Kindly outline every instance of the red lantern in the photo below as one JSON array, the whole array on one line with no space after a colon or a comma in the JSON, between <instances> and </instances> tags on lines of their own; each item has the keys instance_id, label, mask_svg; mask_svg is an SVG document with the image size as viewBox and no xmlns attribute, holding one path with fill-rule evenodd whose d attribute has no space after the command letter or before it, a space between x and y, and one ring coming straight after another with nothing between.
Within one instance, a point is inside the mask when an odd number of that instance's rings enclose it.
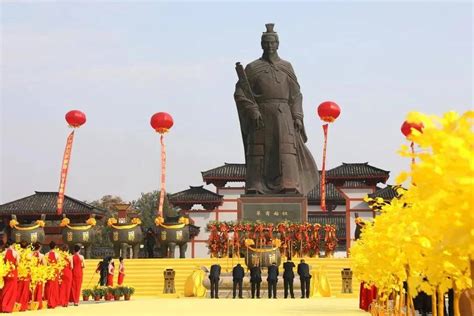
<instances>
[{"instance_id":1,"label":"red lantern","mask_svg":"<svg viewBox=\"0 0 474 316\"><path fill-rule=\"evenodd\" d=\"M416 123L404 121L401 127L401 131L405 137L409 137L411 135L412 131L412 129L415 129L419 131L421 133L424 127L423 123Z\"/></svg>"},{"instance_id":2,"label":"red lantern","mask_svg":"<svg viewBox=\"0 0 474 316\"><path fill-rule=\"evenodd\" d=\"M335 121L339 116L341 111L339 106L335 102L329 101L325 101L319 105L317 111L319 116L323 121L327 123L331 123ZM322 167L320 188L321 192L321 208L324 213L326 210L326 196L325 187L326 183L325 178L326 152L327 144L328 124L324 124L323 127L324 142L323 147L323 156Z\"/></svg>"},{"instance_id":3,"label":"red lantern","mask_svg":"<svg viewBox=\"0 0 474 316\"><path fill-rule=\"evenodd\" d=\"M337 119L340 114L341 111L339 106L334 102L330 101L325 101L319 105L317 111L320 118L324 121L330 123Z\"/></svg>"},{"instance_id":4,"label":"red lantern","mask_svg":"<svg viewBox=\"0 0 474 316\"><path fill-rule=\"evenodd\" d=\"M157 132L161 134L163 134L167 132L172 127L174 123L173 119L170 114L169 114L165 112L159 112L154 114L151 118L150 123L153 129Z\"/></svg>"},{"instance_id":5,"label":"red lantern","mask_svg":"<svg viewBox=\"0 0 474 316\"><path fill-rule=\"evenodd\" d=\"M68 124L72 127L77 128L84 124L86 121L86 115L82 112L78 110L71 110L73 111L69 111L65 116L65 118Z\"/></svg>"},{"instance_id":6,"label":"red lantern","mask_svg":"<svg viewBox=\"0 0 474 316\"><path fill-rule=\"evenodd\" d=\"M166 152L164 140L164 134L174 125L173 119L169 113L163 112L158 112L153 115L150 120L150 124L155 131L161 134L160 138L161 148L161 187L159 200L158 207L158 218L161 218L163 214L164 198L166 190L165 191L166 177Z\"/></svg>"}]
</instances>

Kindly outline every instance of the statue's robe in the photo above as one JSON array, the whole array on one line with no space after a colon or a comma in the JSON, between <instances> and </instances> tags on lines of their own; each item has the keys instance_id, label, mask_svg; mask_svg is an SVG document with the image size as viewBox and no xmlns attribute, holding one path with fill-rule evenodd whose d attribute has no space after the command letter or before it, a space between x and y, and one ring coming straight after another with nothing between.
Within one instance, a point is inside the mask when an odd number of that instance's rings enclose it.
<instances>
[{"instance_id":1,"label":"statue's robe","mask_svg":"<svg viewBox=\"0 0 474 316\"><path fill-rule=\"evenodd\" d=\"M319 175L314 159L305 144L307 137L303 124L300 133L295 131L294 122L297 118L303 122L302 98L296 76L290 63L281 59L271 63L261 58L247 65L245 71L253 94L257 104L244 92L241 81L237 83L234 96L238 110L246 158L246 193L275 194L289 192L299 193L305 195L314 188L319 180ZM256 129L255 115L258 110L261 114L264 124L264 128Z\"/></svg>"}]
</instances>

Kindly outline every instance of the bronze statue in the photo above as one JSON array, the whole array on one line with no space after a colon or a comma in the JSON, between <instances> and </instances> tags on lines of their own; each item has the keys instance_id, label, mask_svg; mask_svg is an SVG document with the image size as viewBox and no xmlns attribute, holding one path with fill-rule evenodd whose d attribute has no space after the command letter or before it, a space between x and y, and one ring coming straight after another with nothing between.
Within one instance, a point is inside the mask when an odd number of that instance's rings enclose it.
<instances>
[{"instance_id":1,"label":"bronze statue","mask_svg":"<svg viewBox=\"0 0 474 316\"><path fill-rule=\"evenodd\" d=\"M246 164L246 194L300 194L305 195L314 188L319 178L317 168L313 158L305 144L307 137L303 122L302 96L296 76L290 63L280 58L277 52L279 45L278 35L273 29L274 24L266 24L267 31L262 34L261 43L263 51L262 57L248 64L244 71L239 62L236 67L239 78L234 95L237 107L245 150Z\"/></svg>"}]
</instances>

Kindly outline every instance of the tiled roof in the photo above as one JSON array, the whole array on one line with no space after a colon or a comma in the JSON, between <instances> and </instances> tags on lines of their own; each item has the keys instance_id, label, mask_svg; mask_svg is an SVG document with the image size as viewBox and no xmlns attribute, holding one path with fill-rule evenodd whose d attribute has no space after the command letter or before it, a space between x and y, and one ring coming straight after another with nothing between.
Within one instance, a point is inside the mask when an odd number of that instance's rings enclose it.
<instances>
[{"instance_id":1,"label":"tiled roof","mask_svg":"<svg viewBox=\"0 0 474 316\"><path fill-rule=\"evenodd\" d=\"M197 204L206 203L222 203L223 199L223 196L203 188L202 184L201 186L190 186L190 189L182 191L169 195L169 199L170 203L174 204L179 203L193 203Z\"/></svg>"},{"instance_id":2,"label":"tiled roof","mask_svg":"<svg viewBox=\"0 0 474 316\"><path fill-rule=\"evenodd\" d=\"M383 178L388 179L390 171L388 171L377 168L370 165L366 162L367 163L343 163L339 166L326 171L326 178L340 178L353 179L376 178Z\"/></svg>"},{"instance_id":3,"label":"tiled roof","mask_svg":"<svg viewBox=\"0 0 474 316\"><path fill-rule=\"evenodd\" d=\"M0 205L0 215L34 215L39 214L56 215L57 209L57 202L58 192L41 192L35 191L35 194L10 202ZM105 216L106 210L91 205L65 195L63 213L66 215L82 215L95 214L101 216Z\"/></svg>"},{"instance_id":4,"label":"tiled roof","mask_svg":"<svg viewBox=\"0 0 474 316\"><path fill-rule=\"evenodd\" d=\"M335 203L340 204L344 205L345 204L345 200L344 198L332 183L326 183L326 201L337 202ZM310 204L320 204L321 197L320 186L320 182L318 182L318 183L314 189L309 192L307 196L308 202Z\"/></svg>"},{"instance_id":5,"label":"tiled roof","mask_svg":"<svg viewBox=\"0 0 474 316\"><path fill-rule=\"evenodd\" d=\"M246 168L245 164L231 163L225 163L224 165L205 171L201 172L202 176L205 181L209 179L221 179L231 181L245 181Z\"/></svg>"},{"instance_id":6,"label":"tiled roof","mask_svg":"<svg viewBox=\"0 0 474 316\"><path fill-rule=\"evenodd\" d=\"M370 186L363 181L344 181L342 187L347 188L358 188Z\"/></svg>"},{"instance_id":7,"label":"tiled roof","mask_svg":"<svg viewBox=\"0 0 474 316\"><path fill-rule=\"evenodd\" d=\"M400 197L399 196L396 190L400 187L399 186L393 185L388 185L384 188L376 191L376 192L369 194L368 195L369 198L378 198L378 197L382 198L386 201L389 201L396 197Z\"/></svg>"},{"instance_id":8,"label":"tiled roof","mask_svg":"<svg viewBox=\"0 0 474 316\"><path fill-rule=\"evenodd\" d=\"M383 178L388 178L390 172L379 168L373 167L366 162L364 163L343 163L339 166L326 171L326 176L328 179L333 178L360 179L378 177ZM246 171L245 164L231 163L225 163L224 165L205 171L201 172L204 180L209 179L226 179L236 181L245 181L245 177Z\"/></svg>"}]
</instances>

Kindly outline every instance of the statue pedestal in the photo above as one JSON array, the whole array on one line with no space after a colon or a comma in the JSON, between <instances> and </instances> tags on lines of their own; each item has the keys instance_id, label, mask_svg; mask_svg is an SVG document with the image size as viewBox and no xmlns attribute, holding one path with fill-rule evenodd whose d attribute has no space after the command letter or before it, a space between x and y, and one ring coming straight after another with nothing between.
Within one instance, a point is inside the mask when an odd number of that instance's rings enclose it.
<instances>
[{"instance_id":1,"label":"statue pedestal","mask_svg":"<svg viewBox=\"0 0 474 316\"><path fill-rule=\"evenodd\" d=\"M243 195L237 200L238 206L238 221L259 221L276 224L285 221L294 222L298 223L307 221L307 198L300 195Z\"/></svg>"}]
</instances>

